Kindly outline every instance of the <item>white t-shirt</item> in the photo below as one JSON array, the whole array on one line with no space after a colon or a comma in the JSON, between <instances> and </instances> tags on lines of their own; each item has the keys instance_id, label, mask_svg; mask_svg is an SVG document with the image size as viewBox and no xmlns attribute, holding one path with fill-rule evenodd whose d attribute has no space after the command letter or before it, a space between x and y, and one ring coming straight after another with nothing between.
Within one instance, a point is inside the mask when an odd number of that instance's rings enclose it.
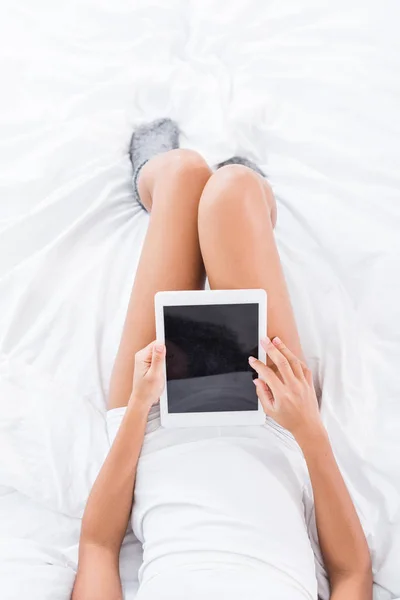
<instances>
[{"instance_id":1,"label":"white t-shirt","mask_svg":"<svg viewBox=\"0 0 400 600\"><path fill-rule=\"evenodd\" d=\"M133 531L143 545L143 562L139 574L140 585L137 600L242 600L247 597L256 600L317 600L317 584L313 550L309 538L307 524L311 500L308 494L308 476L302 453L290 434L269 419L264 426L179 428L175 429L161 429L158 409L152 409L137 472L132 520ZM125 409L114 409L107 414L110 443L114 439Z\"/></svg>"}]
</instances>

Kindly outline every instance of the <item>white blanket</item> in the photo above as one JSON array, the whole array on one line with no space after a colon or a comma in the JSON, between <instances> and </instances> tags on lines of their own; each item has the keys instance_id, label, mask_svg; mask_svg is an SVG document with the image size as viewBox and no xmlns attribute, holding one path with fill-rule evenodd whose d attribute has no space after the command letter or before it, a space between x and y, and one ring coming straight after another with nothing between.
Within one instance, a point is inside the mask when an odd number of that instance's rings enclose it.
<instances>
[{"instance_id":1,"label":"white blanket","mask_svg":"<svg viewBox=\"0 0 400 600\"><path fill-rule=\"evenodd\" d=\"M0 24L1 49L0 140L0 581L3 599L68 599L73 580L81 515L89 490L108 447L103 413L111 369L148 218L132 201L127 150L132 129L138 122L165 115L177 118L185 134L182 144L201 151L211 163L241 152L265 167L279 203L277 236L307 357L323 390L323 413L337 456L362 518L373 556L376 585L375 597L384 600L400 595L400 419L399 392L400 328L398 324L400 253L399 233L400 79L399 3L395 1L257 0L142 0L83 0L61 3L44 0L3 0ZM129 537L123 552L122 571L127 600L134 600L139 550Z\"/></svg>"}]
</instances>

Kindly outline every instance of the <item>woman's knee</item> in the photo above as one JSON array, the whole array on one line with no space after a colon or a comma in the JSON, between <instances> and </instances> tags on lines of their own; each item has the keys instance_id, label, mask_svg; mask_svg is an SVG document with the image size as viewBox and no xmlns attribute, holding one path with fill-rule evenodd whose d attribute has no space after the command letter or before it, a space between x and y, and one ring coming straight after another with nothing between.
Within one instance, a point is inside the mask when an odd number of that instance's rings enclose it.
<instances>
[{"instance_id":1,"label":"woman's knee","mask_svg":"<svg viewBox=\"0 0 400 600\"><path fill-rule=\"evenodd\" d=\"M188 149L175 149L158 155L152 159L143 167L144 175L151 179L159 178L165 182L172 179L181 178L189 179L190 178L207 178L211 175L211 171L205 160L198 152Z\"/></svg>"},{"instance_id":2,"label":"woman's knee","mask_svg":"<svg viewBox=\"0 0 400 600\"><path fill-rule=\"evenodd\" d=\"M267 181L261 177L254 171L243 165L227 165L217 170L209 180L203 192L200 209L203 214L213 211L214 213L219 210L223 213L225 210L240 209L251 202L251 208L255 209L258 203L264 207L267 200L271 213L276 212L275 203L272 191Z\"/></svg>"},{"instance_id":3,"label":"woman's knee","mask_svg":"<svg viewBox=\"0 0 400 600\"><path fill-rule=\"evenodd\" d=\"M193 198L197 205L201 194L207 181L211 175L211 171L206 162L200 154L192 150L186 149L175 149L158 155L149 160L142 169L138 182L138 189L141 197L147 205L152 206L156 195L158 202L168 198L169 203L171 194L165 193L159 194L155 194L156 189L161 189L165 191L170 188L176 202L187 201L185 194L176 191L176 186L182 185L186 190L192 189L193 194L187 194L188 198Z\"/></svg>"},{"instance_id":4,"label":"woman's knee","mask_svg":"<svg viewBox=\"0 0 400 600\"><path fill-rule=\"evenodd\" d=\"M210 174L211 174L210 168L201 154L196 151L189 149L182 149L180 148L167 152L162 156L164 160L164 168L173 173L184 174L205 171Z\"/></svg>"},{"instance_id":5,"label":"woman's knee","mask_svg":"<svg viewBox=\"0 0 400 600\"><path fill-rule=\"evenodd\" d=\"M232 203L232 201L245 201L246 197L262 194L262 180L256 173L247 167L242 165L227 165L217 170L212 176L208 182L203 192L202 201L206 205L222 205L225 203Z\"/></svg>"}]
</instances>

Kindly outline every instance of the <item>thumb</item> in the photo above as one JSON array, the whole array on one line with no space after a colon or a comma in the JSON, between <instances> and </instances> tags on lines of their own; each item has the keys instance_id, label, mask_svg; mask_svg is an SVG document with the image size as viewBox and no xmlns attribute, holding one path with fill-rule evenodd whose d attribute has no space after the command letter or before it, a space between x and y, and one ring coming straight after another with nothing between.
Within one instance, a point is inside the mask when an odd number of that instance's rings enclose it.
<instances>
[{"instance_id":1,"label":"thumb","mask_svg":"<svg viewBox=\"0 0 400 600\"><path fill-rule=\"evenodd\" d=\"M272 413L274 413L274 399L272 393L263 381L257 378L253 382L256 388L256 392L259 399L265 412L268 416L272 416Z\"/></svg>"},{"instance_id":2,"label":"thumb","mask_svg":"<svg viewBox=\"0 0 400 600\"><path fill-rule=\"evenodd\" d=\"M149 373L155 374L159 373L162 368L164 363L165 351L166 349L164 344L156 342L153 347L152 351L151 364L149 371Z\"/></svg>"}]
</instances>

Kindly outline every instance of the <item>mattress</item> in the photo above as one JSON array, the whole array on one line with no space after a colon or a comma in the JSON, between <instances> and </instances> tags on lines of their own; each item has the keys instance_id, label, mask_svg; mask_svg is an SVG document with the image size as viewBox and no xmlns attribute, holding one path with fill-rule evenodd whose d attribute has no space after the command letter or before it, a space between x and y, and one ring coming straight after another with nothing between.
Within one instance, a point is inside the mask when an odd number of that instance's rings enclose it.
<instances>
[{"instance_id":1,"label":"mattress","mask_svg":"<svg viewBox=\"0 0 400 600\"><path fill-rule=\"evenodd\" d=\"M57 3L46 0L3 0L1 21L0 172L0 577L3 600L63 600L69 598L74 579L81 516L90 489L108 449L105 419L107 391L130 291L149 217L132 200L128 146L134 125L163 115L177 119L183 131L182 145L201 151L211 164L239 153L256 160L266 171L279 203L276 235L307 359L312 366L322 401L322 413L340 465L359 512L373 556L376 600L400 598L400 396L398 307L400 303L400 168L400 79L399 4L395 1L242 0L145 0L85 0ZM140 548L129 531L120 557L125 600L135 600Z\"/></svg>"}]
</instances>

